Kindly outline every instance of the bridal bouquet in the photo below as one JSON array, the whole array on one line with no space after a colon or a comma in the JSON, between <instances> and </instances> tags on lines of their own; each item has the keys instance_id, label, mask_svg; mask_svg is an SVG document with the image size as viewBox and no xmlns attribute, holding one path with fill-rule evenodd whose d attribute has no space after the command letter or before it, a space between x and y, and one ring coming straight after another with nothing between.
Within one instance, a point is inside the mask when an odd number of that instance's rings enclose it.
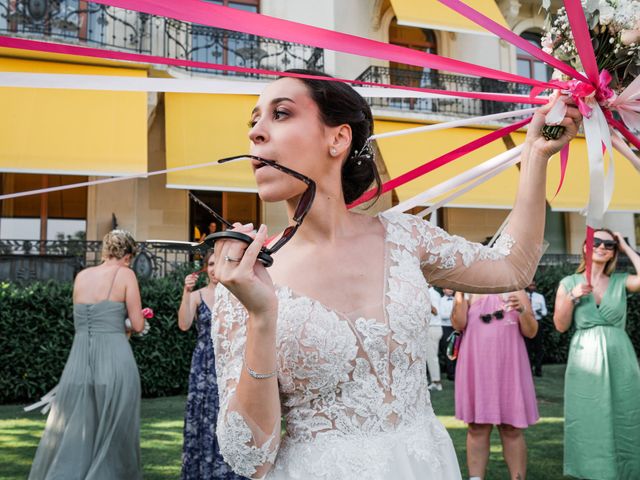
<instances>
[{"instance_id":1,"label":"bridal bouquet","mask_svg":"<svg viewBox=\"0 0 640 480\"><path fill-rule=\"evenodd\" d=\"M583 0L582 3L587 23L590 29L591 39L599 70L609 72L611 79L609 86L615 93L619 93L640 74L640 2L636 0ZM579 71L584 71L578 53L565 8L560 8L554 16L550 13L550 0L542 3L548 14L546 32L542 39L542 46L544 51L569 64Z\"/></svg>"},{"instance_id":2,"label":"bridal bouquet","mask_svg":"<svg viewBox=\"0 0 640 480\"><path fill-rule=\"evenodd\" d=\"M600 77L600 88L596 90L587 85L574 81L562 82L569 86L583 115L589 116L591 109L588 105L589 101L596 102L605 109L609 109L614 103L618 95L623 92L640 73L640 2L636 0L582 0L582 5L588 27ZM542 39L543 50L570 65L580 72L584 71L566 10L563 6L553 15L550 10L550 0L545 0L542 7L547 11L546 32ZM559 71L554 70L554 79L560 81L567 80ZM636 129L640 128L633 120L629 126ZM548 129L558 129L563 127L544 127Z\"/></svg>"}]
</instances>

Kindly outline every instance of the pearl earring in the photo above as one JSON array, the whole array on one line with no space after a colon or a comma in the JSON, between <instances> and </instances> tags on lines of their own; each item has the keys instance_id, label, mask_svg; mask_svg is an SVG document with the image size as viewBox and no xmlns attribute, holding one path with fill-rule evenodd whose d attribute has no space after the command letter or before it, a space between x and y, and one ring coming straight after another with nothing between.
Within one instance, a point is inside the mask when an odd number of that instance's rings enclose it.
<instances>
[{"instance_id":1,"label":"pearl earring","mask_svg":"<svg viewBox=\"0 0 640 480\"><path fill-rule=\"evenodd\" d=\"M332 147L330 150L330 154L333 156L336 156L337 152L337 150L336 149Z\"/></svg>"}]
</instances>

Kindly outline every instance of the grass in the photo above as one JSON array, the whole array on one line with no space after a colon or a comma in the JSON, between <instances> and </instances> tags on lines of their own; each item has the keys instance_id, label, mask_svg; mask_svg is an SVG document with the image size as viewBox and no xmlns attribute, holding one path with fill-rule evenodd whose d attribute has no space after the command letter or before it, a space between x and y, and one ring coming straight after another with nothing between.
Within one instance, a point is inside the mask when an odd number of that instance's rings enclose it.
<instances>
[{"instance_id":1,"label":"grass","mask_svg":"<svg viewBox=\"0 0 640 480\"><path fill-rule=\"evenodd\" d=\"M564 365L545 365L543 371L544 377L534 377L539 410L541 417L537 424L527 429L525 434L528 448L528 469L527 480L558 480L571 478L562 476L564 418L563 413L564 379ZM455 418L454 394L453 381L443 380L443 391L431 393L434 410L451 435L458 456L463 478L468 478L466 463L466 425ZM509 479L509 473L503 458L502 448L497 430L495 427L492 432L490 458L486 480Z\"/></svg>"},{"instance_id":2,"label":"grass","mask_svg":"<svg viewBox=\"0 0 640 480\"><path fill-rule=\"evenodd\" d=\"M567 478L562 476L563 430L563 389L564 365L549 365L544 367L544 377L536 379L536 388L541 418L538 424L529 428L526 433L529 457L528 480L553 480ZM183 416L185 396L142 400L141 447L145 480L166 480L179 478L182 441ZM0 407L0 480L16 480L26 478L42 432L46 417L34 412L24 413L21 406L5 405ZM455 418L453 383L445 380L443 392L433 392L432 399L435 411L450 433L457 451L463 477L467 475L465 446L466 426ZM502 457L502 450L498 436L494 428L489 465L486 479L509 479L508 471Z\"/></svg>"}]
</instances>

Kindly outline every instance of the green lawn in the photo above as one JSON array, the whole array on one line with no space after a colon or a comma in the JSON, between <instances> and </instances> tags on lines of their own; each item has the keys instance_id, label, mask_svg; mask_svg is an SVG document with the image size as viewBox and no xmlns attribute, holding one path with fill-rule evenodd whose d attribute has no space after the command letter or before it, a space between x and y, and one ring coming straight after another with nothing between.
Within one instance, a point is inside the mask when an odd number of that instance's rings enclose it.
<instances>
[{"instance_id":1,"label":"green lawn","mask_svg":"<svg viewBox=\"0 0 640 480\"><path fill-rule=\"evenodd\" d=\"M545 366L544 377L535 379L541 417L539 423L526 431L529 450L529 480L552 480L566 478L562 476L563 426L563 388L564 366L560 365ZM146 399L142 401L141 445L145 479L164 480L179 478L183 414L185 396L154 399ZM45 417L37 413L23 413L21 406L6 405L0 407L0 480L21 480L27 477L31 461L44 426ZM466 474L465 441L466 429L464 424L454 418L453 383L444 380L444 391L432 393L434 409L449 431L457 450L464 479ZM508 472L502 458L502 451L497 433L494 432L487 480L496 479L508 479Z\"/></svg>"},{"instance_id":2,"label":"green lawn","mask_svg":"<svg viewBox=\"0 0 640 480\"><path fill-rule=\"evenodd\" d=\"M541 417L538 423L528 429L525 434L528 448L528 480L549 480L570 479L562 475L563 437L563 429L564 425L563 412L564 365L546 365L543 369L544 376L535 379L539 410ZM464 478L468 478L466 467L466 425L455 418L453 382L443 381L443 391L431 393L434 410L449 432L455 446ZM490 460L486 480L500 480L509 478L508 470L502 456L502 448L497 430L495 427L492 435Z\"/></svg>"}]
</instances>

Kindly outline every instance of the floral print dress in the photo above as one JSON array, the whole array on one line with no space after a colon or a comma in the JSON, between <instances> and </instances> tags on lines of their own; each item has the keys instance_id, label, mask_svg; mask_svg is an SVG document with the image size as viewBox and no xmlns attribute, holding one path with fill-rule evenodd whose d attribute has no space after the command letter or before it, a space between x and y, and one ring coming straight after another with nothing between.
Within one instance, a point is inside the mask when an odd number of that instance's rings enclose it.
<instances>
[{"instance_id":1,"label":"floral print dress","mask_svg":"<svg viewBox=\"0 0 640 480\"><path fill-rule=\"evenodd\" d=\"M218 392L213 345L210 337L211 327L211 311L200 293L200 302L197 309L196 325L197 333L197 342L192 357L189 385L185 414L184 436L181 479L186 480L202 480L206 479L227 480L236 480L245 478L235 474L225 462L220 454L218 443L215 432L219 406Z\"/></svg>"}]
</instances>

